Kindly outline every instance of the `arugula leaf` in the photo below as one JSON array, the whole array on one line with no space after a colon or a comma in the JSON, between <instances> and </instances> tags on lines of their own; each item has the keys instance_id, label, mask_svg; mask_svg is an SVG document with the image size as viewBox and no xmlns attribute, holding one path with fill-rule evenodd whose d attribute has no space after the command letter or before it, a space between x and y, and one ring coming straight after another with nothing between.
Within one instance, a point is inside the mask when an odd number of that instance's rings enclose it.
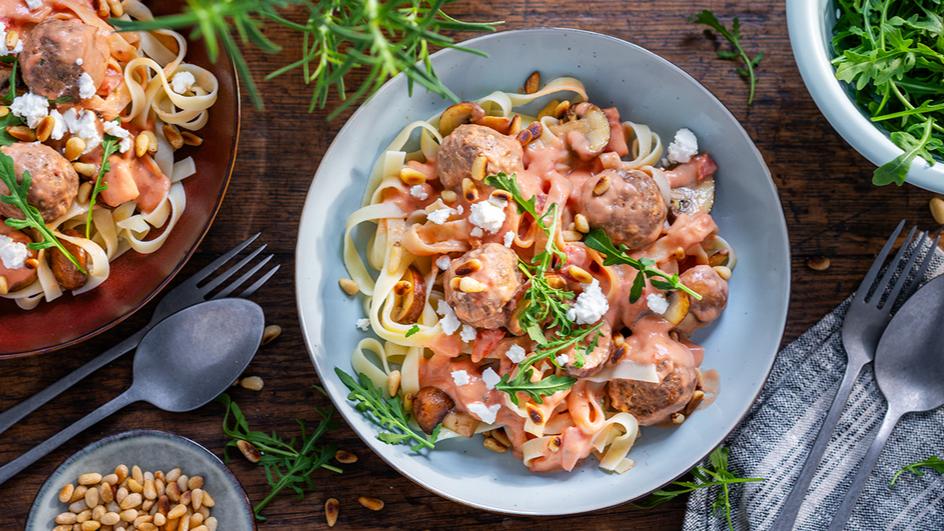
<instances>
[{"instance_id":1,"label":"arugula leaf","mask_svg":"<svg viewBox=\"0 0 944 531\"><path fill-rule=\"evenodd\" d=\"M889 487L894 487L900 476L906 472L909 472L920 477L926 473L920 469L923 468L928 468L939 473L944 474L944 460L934 455L932 455L924 460L909 464L896 471L889 483Z\"/></svg>"},{"instance_id":2,"label":"arugula leaf","mask_svg":"<svg viewBox=\"0 0 944 531\"><path fill-rule=\"evenodd\" d=\"M438 438L441 425L437 426L429 437L424 433L414 430L409 423L407 413L399 396L389 397L385 390L376 387L366 375L358 373L356 379L339 368L335 368L335 372L342 382L351 392L346 399L354 403L354 407L373 423L386 431L377 435L378 439L388 444L407 444L415 452L419 452L424 449L433 449Z\"/></svg>"},{"instance_id":3,"label":"arugula leaf","mask_svg":"<svg viewBox=\"0 0 944 531\"><path fill-rule=\"evenodd\" d=\"M929 163L933 164L933 157L926 151L926 147L931 139L933 120L929 119L925 123L924 132L919 140L906 131L896 131L890 135L895 143L907 151L897 157L874 170L872 182L877 186L883 186L894 183L900 186L905 182L908 172L914 159L919 156L929 159Z\"/></svg>"},{"instance_id":4,"label":"arugula leaf","mask_svg":"<svg viewBox=\"0 0 944 531\"><path fill-rule=\"evenodd\" d=\"M103 177L110 169L109 157L117 151L119 146L119 139L109 135L105 135L101 145L102 151L102 158L90 197L87 215L85 233L86 240L90 238L93 215L93 210L99 193L107 189L107 184L102 183Z\"/></svg>"},{"instance_id":5,"label":"arugula leaf","mask_svg":"<svg viewBox=\"0 0 944 531\"><path fill-rule=\"evenodd\" d=\"M735 69L736 73L749 83L748 106L753 103L757 81L755 71L764 56L763 52L757 53L752 57L747 54L741 43L740 21L738 17L733 17L731 29L726 28L710 10L704 10L690 18L691 22L708 26L722 36L732 46L731 50L720 49L715 52L720 59L732 61L739 61L743 65Z\"/></svg>"}]
</instances>

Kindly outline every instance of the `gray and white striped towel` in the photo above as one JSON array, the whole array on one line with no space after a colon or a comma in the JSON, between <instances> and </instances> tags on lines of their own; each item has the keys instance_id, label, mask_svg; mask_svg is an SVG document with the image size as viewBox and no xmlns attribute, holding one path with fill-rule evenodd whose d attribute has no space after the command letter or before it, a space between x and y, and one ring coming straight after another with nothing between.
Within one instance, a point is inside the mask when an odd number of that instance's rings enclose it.
<instances>
[{"instance_id":1,"label":"gray and white striped towel","mask_svg":"<svg viewBox=\"0 0 944 531\"><path fill-rule=\"evenodd\" d=\"M730 468L742 477L764 477L766 482L746 484L733 490L731 499L733 524L737 530L770 528L801 468L843 376L846 360L840 337L841 324L849 304L847 300L778 354L770 376L758 399L741 424L726 441L730 454ZM905 465L933 455L944 456L944 408L926 413L909 415L902 419L891 436L860 498L855 512L847 526L847 530L901 530L944 531L944 476L931 472L920 478L906 473L891 489L888 483L894 472ZM870 365L855 384L848 403L817 472L797 521L796 529L806 531L826 529L845 494L885 412L885 401L878 388ZM702 489L690 495L683 531L724 530L728 527L723 516L712 512L711 506L715 493ZM944 272L944 255L937 249L927 279Z\"/></svg>"}]
</instances>

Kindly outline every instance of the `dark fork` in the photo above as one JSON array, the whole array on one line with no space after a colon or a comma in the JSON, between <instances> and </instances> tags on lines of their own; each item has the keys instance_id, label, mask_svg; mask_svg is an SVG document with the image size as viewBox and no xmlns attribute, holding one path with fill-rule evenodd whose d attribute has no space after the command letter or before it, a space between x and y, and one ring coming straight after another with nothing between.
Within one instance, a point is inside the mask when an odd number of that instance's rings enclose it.
<instances>
[{"instance_id":1,"label":"dark fork","mask_svg":"<svg viewBox=\"0 0 944 531\"><path fill-rule=\"evenodd\" d=\"M265 243L259 246L236 264L210 280L213 274L250 245L259 237L257 233L221 256L166 294L158 304L150 321L144 328L64 377L42 391L0 414L0 434L26 416L97 370L135 348L150 329L165 318L183 309L203 301L222 298L231 296L269 263L274 256L270 254L261 259L255 260L266 248ZM253 283L236 295L243 298L251 296L279 270L280 265L274 265ZM229 279L253 261L258 262L236 279L223 286ZM221 287L217 293L211 293Z\"/></svg>"},{"instance_id":2,"label":"dark fork","mask_svg":"<svg viewBox=\"0 0 944 531\"><path fill-rule=\"evenodd\" d=\"M848 361L845 373L830 409L794 486L784 504L772 529L778 531L788 531L792 529L809 487L857 378L865 366L873 360L878 341L891 318L891 311L903 289L906 296L914 285L921 280L930 264L939 236L934 239L917 273L910 276L915 260L929 238L924 231L916 241L916 228L912 228L878 283L874 282L905 224L903 219L884 245L858 289L847 311L842 328L842 342L847 354ZM891 286L892 277L904 262L899 278Z\"/></svg>"}]
</instances>

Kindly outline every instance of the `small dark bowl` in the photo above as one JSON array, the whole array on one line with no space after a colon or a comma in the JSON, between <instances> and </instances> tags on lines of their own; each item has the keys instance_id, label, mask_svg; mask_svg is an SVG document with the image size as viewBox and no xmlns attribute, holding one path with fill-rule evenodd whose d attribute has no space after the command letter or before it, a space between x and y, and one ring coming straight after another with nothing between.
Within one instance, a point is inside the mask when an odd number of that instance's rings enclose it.
<instances>
[{"instance_id":1,"label":"small dark bowl","mask_svg":"<svg viewBox=\"0 0 944 531\"><path fill-rule=\"evenodd\" d=\"M130 251L112 262L110 278L95 290L77 297L67 293L57 300L41 303L35 310L23 311L12 301L0 300L0 359L47 353L80 343L112 328L140 309L160 292L186 264L209 229L223 200L235 164L240 125L239 87L232 61L224 54L215 62L209 61L202 41L190 42L187 60L208 69L218 78L220 85L218 101L211 109L209 123L198 133L208 141L198 148L189 148L179 156L193 155L198 173L184 181L187 195L187 206L174 231L160 250L150 255L143 255ZM184 2L159 2L155 10L156 14L179 12Z\"/></svg>"}]
</instances>

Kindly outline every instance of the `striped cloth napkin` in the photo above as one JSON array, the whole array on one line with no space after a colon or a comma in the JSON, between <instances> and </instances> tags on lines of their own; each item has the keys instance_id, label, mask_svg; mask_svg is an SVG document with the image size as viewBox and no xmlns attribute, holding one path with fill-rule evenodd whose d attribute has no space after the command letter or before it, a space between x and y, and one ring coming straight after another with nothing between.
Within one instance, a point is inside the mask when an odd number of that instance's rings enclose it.
<instances>
[{"instance_id":1,"label":"striped cloth napkin","mask_svg":"<svg viewBox=\"0 0 944 531\"><path fill-rule=\"evenodd\" d=\"M737 486L731 493L732 519L736 530L763 530L771 527L803 464L842 378L846 363L840 331L849 304L847 300L779 353L765 387L746 417L725 443L730 450L730 470L742 477L763 477L767 481ZM861 495L847 530L877 530L944 531L944 475L929 471L921 478L907 473L891 488L888 481L902 466L936 455L944 458L944 412L944 408L930 412L906 415L897 425ZM817 531L826 529L845 494L886 410L885 401L877 385L870 364L857 381L813 481L796 523L796 530ZM726 530L727 526L724 516L711 511L716 489L701 489L690 495L683 531ZM926 279L944 273L944 255L937 249Z\"/></svg>"}]
</instances>

